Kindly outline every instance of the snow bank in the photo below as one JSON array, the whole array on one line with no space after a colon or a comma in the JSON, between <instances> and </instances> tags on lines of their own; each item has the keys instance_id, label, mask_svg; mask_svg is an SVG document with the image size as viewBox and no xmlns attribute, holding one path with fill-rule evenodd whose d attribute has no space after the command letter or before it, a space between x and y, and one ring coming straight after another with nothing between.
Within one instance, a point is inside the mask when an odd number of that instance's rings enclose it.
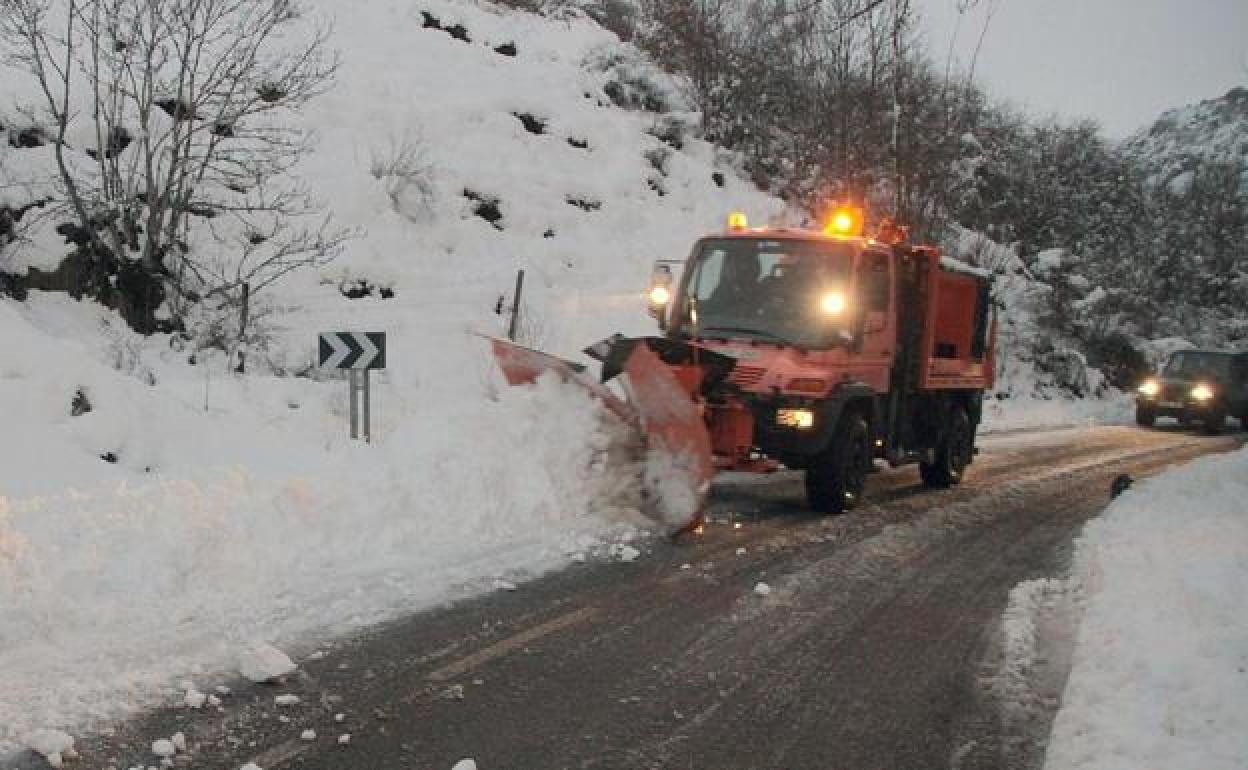
<instances>
[{"instance_id":1,"label":"snow bank","mask_svg":"<svg viewBox=\"0 0 1248 770\"><path fill-rule=\"evenodd\" d=\"M1202 459L1157 478L1139 482L1086 527L1079 544L1075 579L1083 582L1087 608L1078 634L1071 674L1052 733L1046 763L1048 770L1083 768L1106 770L1149 768L1220 770L1243 768L1248 754L1248 563L1248 450Z\"/></svg>"},{"instance_id":2,"label":"snow bank","mask_svg":"<svg viewBox=\"0 0 1248 770\"><path fill-rule=\"evenodd\" d=\"M220 431L252 444L247 464L228 465L229 453L198 470L177 465L176 477L153 471L146 479L87 482L72 488L21 495L0 494L0 721L0 750L14 748L24 733L41 726L78 727L154 701L179 674L194 670L233 675L239 651L261 641L289 645L317 634L343 632L486 586L475 581L503 571L545 569L632 524L596 513L596 485L603 472L590 467L599 424L598 406L578 388L547 379L532 389L502 389L493 401L482 396L470 406L445 404L442 419L408 420L388 432L385 443L366 448L339 439L324 446L285 446L293 439L237 419L250 411L223 387L216 397L234 408L208 416L84 364L77 377L54 387L47 381L26 382L14 391L62 414L54 421L34 408L14 415L25 442L4 442L0 466L34 469L38 464L24 455L37 440L59 451L41 456L42 473L21 486L64 485L65 466L98 464L97 473L128 473L97 458L92 414L107 422L113 409L139 420L147 396L164 442L175 443ZM96 405L91 413L71 418L66 394L85 381Z\"/></svg>"}]
</instances>

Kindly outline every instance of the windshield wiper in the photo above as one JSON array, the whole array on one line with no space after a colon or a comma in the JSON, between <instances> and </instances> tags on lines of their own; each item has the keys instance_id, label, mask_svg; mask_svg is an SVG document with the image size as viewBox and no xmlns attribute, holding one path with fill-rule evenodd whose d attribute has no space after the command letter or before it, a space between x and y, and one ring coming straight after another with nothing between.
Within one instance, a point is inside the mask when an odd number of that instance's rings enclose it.
<instances>
[{"instance_id":1,"label":"windshield wiper","mask_svg":"<svg viewBox=\"0 0 1248 770\"><path fill-rule=\"evenodd\" d=\"M700 334L708 332L733 332L757 335L789 346L800 347L797 343L773 332L746 327L736 326L720 326L716 325L698 328L696 332Z\"/></svg>"}]
</instances>

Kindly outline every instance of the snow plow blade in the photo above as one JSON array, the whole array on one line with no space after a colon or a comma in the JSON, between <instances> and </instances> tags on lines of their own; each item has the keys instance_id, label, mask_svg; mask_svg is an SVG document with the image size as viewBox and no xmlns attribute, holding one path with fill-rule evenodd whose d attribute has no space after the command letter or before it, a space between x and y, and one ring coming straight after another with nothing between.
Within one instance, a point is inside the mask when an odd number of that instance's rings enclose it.
<instances>
[{"instance_id":1,"label":"snow plow blade","mask_svg":"<svg viewBox=\"0 0 1248 770\"><path fill-rule=\"evenodd\" d=\"M508 384L513 386L534 384L539 376L546 372L553 372L562 379L582 386L601 401L613 414L630 424L636 425L636 417L632 409L607 388L584 375L586 367L543 352L524 347L508 341L486 336L490 343L493 354Z\"/></svg>"},{"instance_id":2,"label":"snow plow blade","mask_svg":"<svg viewBox=\"0 0 1248 770\"><path fill-rule=\"evenodd\" d=\"M692 395L691 388L684 385L671 368L644 344L635 344L623 365L630 402L637 415L645 443L643 482L652 514L676 533L692 530L701 523L714 469L710 440L699 406ZM693 390L700 386L700 381L691 384Z\"/></svg>"}]
</instances>

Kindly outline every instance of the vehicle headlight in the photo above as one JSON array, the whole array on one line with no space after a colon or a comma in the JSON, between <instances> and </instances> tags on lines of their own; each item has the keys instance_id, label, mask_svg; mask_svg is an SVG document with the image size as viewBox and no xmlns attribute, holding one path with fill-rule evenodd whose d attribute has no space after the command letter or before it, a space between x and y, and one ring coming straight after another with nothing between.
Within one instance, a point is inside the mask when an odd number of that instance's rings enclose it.
<instances>
[{"instance_id":1,"label":"vehicle headlight","mask_svg":"<svg viewBox=\"0 0 1248 770\"><path fill-rule=\"evenodd\" d=\"M1155 396L1159 393L1160 389L1159 383L1154 380L1147 380L1138 387L1138 391L1142 396L1151 397Z\"/></svg>"},{"instance_id":2,"label":"vehicle headlight","mask_svg":"<svg viewBox=\"0 0 1248 770\"><path fill-rule=\"evenodd\" d=\"M648 294L648 298L651 305L658 307L667 305L671 298L671 293L669 287L662 285L656 285L651 288Z\"/></svg>"},{"instance_id":3,"label":"vehicle headlight","mask_svg":"<svg viewBox=\"0 0 1248 770\"><path fill-rule=\"evenodd\" d=\"M809 429L813 427L814 419L814 415L813 411L805 409L778 409L776 415L776 423L781 426L802 429Z\"/></svg>"},{"instance_id":4,"label":"vehicle headlight","mask_svg":"<svg viewBox=\"0 0 1248 770\"><path fill-rule=\"evenodd\" d=\"M847 302L844 294L838 291L829 291L822 295L820 299L820 308L825 314L832 315L838 315L845 310Z\"/></svg>"},{"instance_id":5,"label":"vehicle headlight","mask_svg":"<svg viewBox=\"0 0 1248 770\"><path fill-rule=\"evenodd\" d=\"M1206 401L1214 397L1214 391L1209 385L1201 384L1191 388L1190 396L1193 400L1200 401Z\"/></svg>"}]
</instances>

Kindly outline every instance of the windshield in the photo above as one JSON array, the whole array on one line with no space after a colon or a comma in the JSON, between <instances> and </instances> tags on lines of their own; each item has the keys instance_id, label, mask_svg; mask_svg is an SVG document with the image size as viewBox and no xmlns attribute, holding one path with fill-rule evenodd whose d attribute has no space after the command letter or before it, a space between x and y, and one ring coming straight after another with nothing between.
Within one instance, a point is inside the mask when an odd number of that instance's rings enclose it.
<instances>
[{"instance_id":1,"label":"windshield","mask_svg":"<svg viewBox=\"0 0 1248 770\"><path fill-rule=\"evenodd\" d=\"M1229 379L1231 358L1227 355L1221 354L1184 351L1172 355L1163 371L1163 375L1184 378L1210 377L1222 380Z\"/></svg>"},{"instance_id":2,"label":"windshield","mask_svg":"<svg viewBox=\"0 0 1248 770\"><path fill-rule=\"evenodd\" d=\"M843 327L846 319L821 312L820 299L829 291L845 291L854 244L819 240L775 240L736 238L703 241L691 264L692 271L683 302L680 329L688 333L706 337L750 337L812 348L829 347L835 331Z\"/></svg>"}]
</instances>

